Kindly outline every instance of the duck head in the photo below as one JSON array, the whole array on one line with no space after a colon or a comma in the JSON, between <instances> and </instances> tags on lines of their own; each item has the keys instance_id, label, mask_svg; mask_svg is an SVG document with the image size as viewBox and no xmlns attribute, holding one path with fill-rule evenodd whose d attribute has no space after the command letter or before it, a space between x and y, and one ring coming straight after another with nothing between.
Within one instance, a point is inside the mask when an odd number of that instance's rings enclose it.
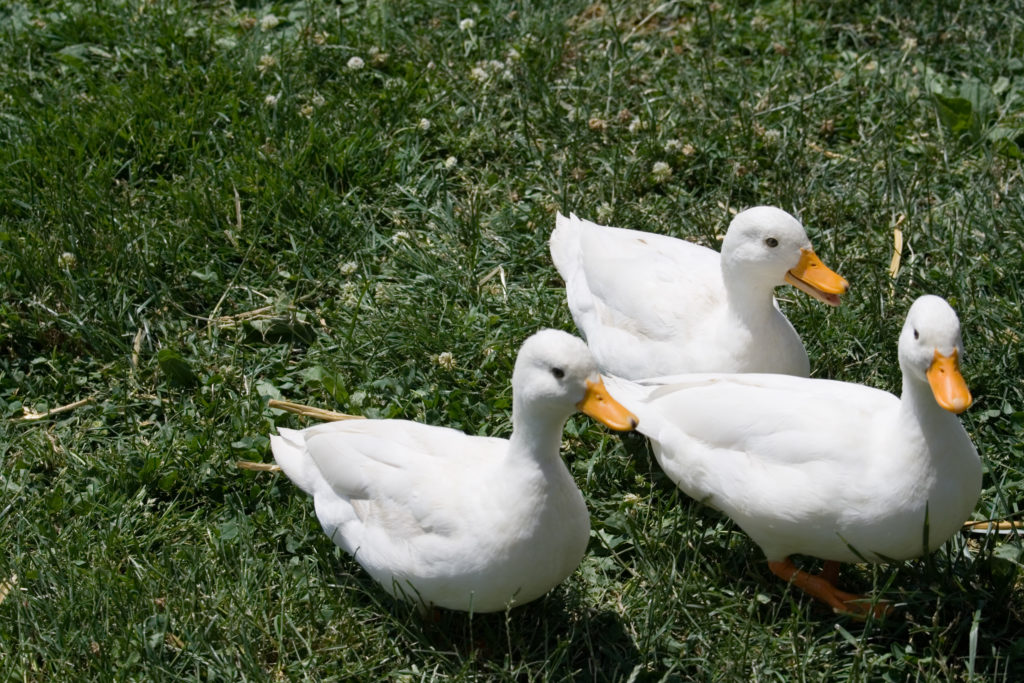
<instances>
[{"instance_id":1,"label":"duck head","mask_svg":"<svg viewBox=\"0 0 1024 683\"><path fill-rule=\"evenodd\" d=\"M909 311L899 339L899 361L905 377L928 384L937 404L944 409L957 414L961 413L971 405L972 397L960 370L959 361L964 353L958 316L945 300L938 296L926 295L916 299Z\"/></svg>"},{"instance_id":2,"label":"duck head","mask_svg":"<svg viewBox=\"0 0 1024 683\"><path fill-rule=\"evenodd\" d=\"M759 206L741 212L734 217L723 241L721 254L723 271L731 271L734 277L760 282L771 289L787 282L816 299L833 306L840 305L840 296L850 288L845 279L827 267L815 253L801 223L790 214L775 207Z\"/></svg>"},{"instance_id":3,"label":"duck head","mask_svg":"<svg viewBox=\"0 0 1024 683\"><path fill-rule=\"evenodd\" d=\"M639 420L610 395L605 387L593 358L586 344L579 338L561 331L550 329L537 332L525 341L518 354L512 380L514 400L517 408L533 415L543 415L563 422L577 409L614 430L625 431L635 429Z\"/></svg>"}]
</instances>

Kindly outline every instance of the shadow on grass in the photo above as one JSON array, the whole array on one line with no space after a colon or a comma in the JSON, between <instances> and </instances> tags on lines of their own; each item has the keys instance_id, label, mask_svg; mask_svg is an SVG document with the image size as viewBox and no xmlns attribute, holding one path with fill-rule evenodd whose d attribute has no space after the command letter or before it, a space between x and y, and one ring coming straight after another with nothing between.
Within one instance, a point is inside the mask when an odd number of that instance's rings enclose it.
<instances>
[{"instance_id":1,"label":"shadow on grass","mask_svg":"<svg viewBox=\"0 0 1024 683\"><path fill-rule=\"evenodd\" d=\"M447 678L486 676L487 680L536 680L541 679L624 680L644 661L619 613L591 605L580 590L581 584L571 577L541 598L503 612L477 614L434 608L423 611L418 604L392 598L350 558L343 558L334 568L334 584L346 593L343 599L352 618L366 626L362 635L351 634L356 640L382 638L397 645L390 660L364 664L376 675L390 678L404 671L433 671Z\"/></svg>"},{"instance_id":2,"label":"shadow on grass","mask_svg":"<svg viewBox=\"0 0 1024 683\"><path fill-rule=\"evenodd\" d=\"M541 599L505 612L477 614L435 609L423 614L412 604L392 600L382 593L374 600L390 622L388 629L395 639L406 642L408 660L421 670L434 670L454 677L486 675L489 680L537 680L543 678L586 680L625 679L643 660L620 616L611 610L594 608L583 604L583 598L560 587Z\"/></svg>"}]
</instances>

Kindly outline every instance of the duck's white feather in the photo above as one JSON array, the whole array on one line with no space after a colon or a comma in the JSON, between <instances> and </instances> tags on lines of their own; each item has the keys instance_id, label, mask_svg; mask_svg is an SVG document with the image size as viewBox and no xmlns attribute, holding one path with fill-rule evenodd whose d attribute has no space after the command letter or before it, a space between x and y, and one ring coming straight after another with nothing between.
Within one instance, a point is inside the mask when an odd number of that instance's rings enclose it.
<instances>
[{"instance_id":1,"label":"duck's white feather","mask_svg":"<svg viewBox=\"0 0 1024 683\"><path fill-rule=\"evenodd\" d=\"M603 371L621 376L634 377L684 371L692 352L679 339L698 339L712 333L724 322L718 317L725 299L717 253L704 247L661 235L598 225L572 215L568 218L559 215L549 243L553 261L566 283L567 301L574 320ZM688 292L685 306L665 292ZM621 351L644 345L643 357ZM624 277L612 277L613 273L622 273Z\"/></svg>"}]
</instances>

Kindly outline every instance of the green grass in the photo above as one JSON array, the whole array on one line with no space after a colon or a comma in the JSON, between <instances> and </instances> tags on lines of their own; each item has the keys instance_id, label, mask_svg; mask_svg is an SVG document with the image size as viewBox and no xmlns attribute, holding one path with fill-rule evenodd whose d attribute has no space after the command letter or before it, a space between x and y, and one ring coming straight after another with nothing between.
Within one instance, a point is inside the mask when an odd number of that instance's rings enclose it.
<instances>
[{"instance_id":1,"label":"green grass","mask_svg":"<svg viewBox=\"0 0 1024 683\"><path fill-rule=\"evenodd\" d=\"M864 624L834 615L772 577L758 548L729 520L687 499L665 479L639 437L617 438L578 416L566 428L565 455L591 507L594 538L580 570L543 599L504 615L443 614L433 623L389 598L319 531L310 502L283 477L239 471L235 459L269 460L267 433L298 420L265 408L273 396L376 417L403 417L486 434L508 434L511 366L520 341L541 326L573 328L545 243L556 210L716 245L732 210L767 202L801 214L820 256L853 283L843 307L832 311L790 290L779 295L809 349L815 374L899 391L895 341L910 301L925 292L945 296L960 313L967 350L965 373L977 401L963 418L987 465L978 518L1018 513L1024 481L1023 296L1024 11L1019 2L914 4L886 2L624 3L438 2L74 2L37 0L0 6L0 564L0 584L18 581L0 604L0 680L684 680L1018 680L1024 671L1024 589L1020 540L979 543L958 538L923 561L844 569L845 584L903 604L895 618ZM888 272L896 223L906 239L898 277ZM18 418L83 399L91 403L38 422ZM667 179L651 174L659 160L672 168ZM436 362L442 352L454 354L453 369Z\"/></svg>"}]
</instances>

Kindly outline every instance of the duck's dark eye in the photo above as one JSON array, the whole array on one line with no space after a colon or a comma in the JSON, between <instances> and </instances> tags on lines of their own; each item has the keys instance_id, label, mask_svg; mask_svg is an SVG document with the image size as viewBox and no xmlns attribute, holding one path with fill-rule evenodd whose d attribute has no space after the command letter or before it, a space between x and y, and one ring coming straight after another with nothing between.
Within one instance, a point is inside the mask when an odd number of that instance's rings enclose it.
<instances>
[{"instance_id":1,"label":"duck's dark eye","mask_svg":"<svg viewBox=\"0 0 1024 683\"><path fill-rule=\"evenodd\" d=\"M913 333L914 339L917 340L919 339L919 332L915 329L914 328Z\"/></svg>"},{"instance_id":2,"label":"duck's dark eye","mask_svg":"<svg viewBox=\"0 0 1024 683\"><path fill-rule=\"evenodd\" d=\"M552 374L556 379L560 379L564 378L565 374L564 369L557 367L551 369Z\"/></svg>"},{"instance_id":3,"label":"duck's dark eye","mask_svg":"<svg viewBox=\"0 0 1024 683\"><path fill-rule=\"evenodd\" d=\"M765 239L765 243L769 248L773 248L777 247L779 243L777 239L773 237L769 237Z\"/></svg>"}]
</instances>

